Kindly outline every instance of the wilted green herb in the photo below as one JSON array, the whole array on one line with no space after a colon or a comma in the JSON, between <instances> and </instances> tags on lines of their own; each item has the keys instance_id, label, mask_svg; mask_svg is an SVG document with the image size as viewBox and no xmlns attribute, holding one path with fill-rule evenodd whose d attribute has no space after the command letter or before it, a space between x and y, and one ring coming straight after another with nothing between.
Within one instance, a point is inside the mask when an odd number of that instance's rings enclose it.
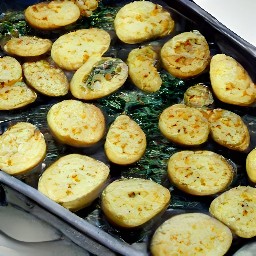
<instances>
[{"instance_id":1,"label":"wilted green herb","mask_svg":"<svg viewBox=\"0 0 256 256\"><path fill-rule=\"evenodd\" d=\"M1 39L8 35L17 37L20 35L24 35L29 34L30 30L29 25L28 27L24 17L24 13L21 11L12 11L4 13L0 17L0 39Z\"/></svg>"},{"instance_id":2,"label":"wilted green herb","mask_svg":"<svg viewBox=\"0 0 256 256\"><path fill-rule=\"evenodd\" d=\"M104 108L108 115L113 117L113 120L119 114L124 113L128 115L137 122L146 134L148 143L146 152L142 159L132 166L126 167L122 167L121 175L124 177L138 177L151 179L159 183L164 181L166 174L166 162L170 156L176 149L173 145L162 136L158 128L158 118L163 109L173 104L180 102L186 89L185 83L181 80L173 77L164 71L160 73L163 83L160 90L156 93L148 94L138 90L122 90L103 99L99 100L99 104Z\"/></svg>"},{"instance_id":3,"label":"wilted green herb","mask_svg":"<svg viewBox=\"0 0 256 256\"><path fill-rule=\"evenodd\" d=\"M104 77L108 80L111 80L112 77L120 73L122 69L120 65L121 64L123 63L121 59L110 59L106 60L103 60L98 62L93 68L89 75L90 76L86 76L83 82L85 84L81 85L84 86L92 90L94 89L94 86L97 81L99 81L99 76L103 76Z\"/></svg>"},{"instance_id":4,"label":"wilted green herb","mask_svg":"<svg viewBox=\"0 0 256 256\"><path fill-rule=\"evenodd\" d=\"M92 14L88 19L92 27L95 27L100 28L106 30L114 30L114 21L116 14L120 8L121 7L107 7L105 6L100 2L98 7Z\"/></svg>"}]
</instances>

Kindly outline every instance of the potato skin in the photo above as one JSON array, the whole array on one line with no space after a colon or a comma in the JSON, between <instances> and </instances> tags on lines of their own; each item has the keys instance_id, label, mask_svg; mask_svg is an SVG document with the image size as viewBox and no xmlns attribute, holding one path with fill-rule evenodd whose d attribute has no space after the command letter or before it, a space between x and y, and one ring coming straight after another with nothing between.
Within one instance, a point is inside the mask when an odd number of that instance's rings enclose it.
<instances>
[{"instance_id":1,"label":"potato skin","mask_svg":"<svg viewBox=\"0 0 256 256\"><path fill-rule=\"evenodd\" d=\"M210 79L213 91L217 98L221 101L229 104L241 106L248 106L255 102L256 94L256 87L249 75L242 65L233 58L224 54L217 54L212 57L210 64Z\"/></svg>"}]
</instances>

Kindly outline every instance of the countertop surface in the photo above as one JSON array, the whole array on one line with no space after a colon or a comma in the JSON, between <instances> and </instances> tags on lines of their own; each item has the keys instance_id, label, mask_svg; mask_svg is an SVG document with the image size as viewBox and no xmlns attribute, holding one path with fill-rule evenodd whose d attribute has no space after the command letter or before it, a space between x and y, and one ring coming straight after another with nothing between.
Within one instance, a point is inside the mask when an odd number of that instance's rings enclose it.
<instances>
[{"instance_id":1,"label":"countertop surface","mask_svg":"<svg viewBox=\"0 0 256 256\"><path fill-rule=\"evenodd\" d=\"M235 0L237 1L229 0L195 0L193 1L203 9L209 13L219 21L239 36L247 41L252 45L256 46L256 33L255 20L256 0Z\"/></svg>"}]
</instances>

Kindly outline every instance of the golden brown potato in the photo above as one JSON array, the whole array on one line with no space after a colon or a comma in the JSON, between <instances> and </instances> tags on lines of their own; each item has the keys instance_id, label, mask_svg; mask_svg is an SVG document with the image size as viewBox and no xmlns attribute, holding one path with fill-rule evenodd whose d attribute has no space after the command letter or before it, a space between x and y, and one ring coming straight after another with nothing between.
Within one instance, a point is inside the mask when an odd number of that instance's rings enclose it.
<instances>
[{"instance_id":1,"label":"golden brown potato","mask_svg":"<svg viewBox=\"0 0 256 256\"><path fill-rule=\"evenodd\" d=\"M157 70L156 64L159 59L157 53L152 46L147 46L140 48L136 48L131 51L128 56L127 62L129 69L129 76L134 84L136 86L143 91L148 92L155 92L159 90L162 84L162 80Z\"/></svg>"},{"instance_id":2,"label":"golden brown potato","mask_svg":"<svg viewBox=\"0 0 256 256\"><path fill-rule=\"evenodd\" d=\"M255 209L256 205L256 188L248 186L239 186L231 189L223 193L212 201L209 210L212 216L219 220L226 225L237 235L244 238L250 238L256 236L256 213Z\"/></svg>"},{"instance_id":3,"label":"golden brown potato","mask_svg":"<svg viewBox=\"0 0 256 256\"><path fill-rule=\"evenodd\" d=\"M42 162L46 154L46 143L43 134L38 130L36 126L30 123L24 122L19 122L14 125L8 128L0 137L0 169L9 174L14 175L18 175L27 173L35 167L41 162Z\"/></svg>"},{"instance_id":4,"label":"golden brown potato","mask_svg":"<svg viewBox=\"0 0 256 256\"><path fill-rule=\"evenodd\" d=\"M239 63L233 58L224 54L217 54L212 57L210 65L210 77L212 88L217 98L223 102L230 104L242 106L246 106L250 105L255 102L256 92L256 87L249 75L240 63Z\"/></svg>"},{"instance_id":5,"label":"golden brown potato","mask_svg":"<svg viewBox=\"0 0 256 256\"><path fill-rule=\"evenodd\" d=\"M64 100L60 102L53 105L48 112L47 117L47 122L50 129L54 137L60 142L71 146L78 147L88 147L94 145L100 141L103 137L105 132L105 119L104 115L101 110L101 109L92 104L86 103L76 100Z\"/></svg>"},{"instance_id":6,"label":"golden brown potato","mask_svg":"<svg viewBox=\"0 0 256 256\"><path fill-rule=\"evenodd\" d=\"M228 187L231 183L234 175L234 171L232 165L222 156L218 154L211 151L204 150L194 151L190 151L186 150L184 151L180 151L176 153L171 156L168 162L168 175L171 182L180 189L185 192L194 195L204 196L207 195L212 195L222 191Z\"/></svg>"},{"instance_id":7,"label":"golden brown potato","mask_svg":"<svg viewBox=\"0 0 256 256\"><path fill-rule=\"evenodd\" d=\"M233 239L231 231L222 223L214 218L202 213L187 213L174 216L164 222L155 232L151 241L150 249L153 256L185 255L207 256L223 256L229 249Z\"/></svg>"},{"instance_id":8,"label":"golden brown potato","mask_svg":"<svg viewBox=\"0 0 256 256\"><path fill-rule=\"evenodd\" d=\"M5 56L0 58L0 85L4 86L7 85L11 85L17 82L22 80L22 69L21 65L18 60L13 57L7 56Z\"/></svg>"},{"instance_id":9,"label":"golden brown potato","mask_svg":"<svg viewBox=\"0 0 256 256\"><path fill-rule=\"evenodd\" d=\"M246 158L246 168L247 174L251 182L256 183L256 150L254 147L254 149L250 151Z\"/></svg>"},{"instance_id":10,"label":"golden brown potato","mask_svg":"<svg viewBox=\"0 0 256 256\"><path fill-rule=\"evenodd\" d=\"M114 25L116 33L119 39L124 42L130 44L134 44L149 40L154 38L161 37L168 35L174 28L174 21L170 15L169 11L164 10L162 6L153 3L149 1L134 1L123 6L117 13L114 21Z\"/></svg>"},{"instance_id":11,"label":"golden brown potato","mask_svg":"<svg viewBox=\"0 0 256 256\"><path fill-rule=\"evenodd\" d=\"M89 60L78 69L73 76L70 83L70 90L73 96L79 99L88 100L98 99L108 95L114 92L120 88L125 82L128 76L128 67L125 62L118 58L103 57L97 56L92 56Z\"/></svg>"},{"instance_id":12,"label":"golden brown potato","mask_svg":"<svg viewBox=\"0 0 256 256\"><path fill-rule=\"evenodd\" d=\"M230 111L222 109L214 109L209 115L209 119L211 133L210 134L214 141L223 146L233 150L242 151L246 151L250 144L250 136L248 128L240 116Z\"/></svg>"},{"instance_id":13,"label":"golden brown potato","mask_svg":"<svg viewBox=\"0 0 256 256\"><path fill-rule=\"evenodd\" d=\"M126 115L119 115L111 125L108 131L104 147L106 155L111 162L122 165L132 164L139 160L144 154L146 149L146 135L140 127L136 122Z\"/></svg>"},{"instance_id":14,"label":"golden brown potato","mask_svg":"<svg viewBox=\"0 0 256 256\"><path fill-rule=\"evenodd\" d=\"M207 141L210 131L210 127L208 121L200 110L196 108L188 107L182 104L175 104L165 109L161 114L159 120L159 128L161 132L166 138L175 143L182 145L191 146L195 146L200 145Z\"/></svg>"},{"instance_id":15,"label":"golden brown potato","mask_svg":"<svg viewBox=\"0 0 256 256\"><path fill-rule=\"evenodd\" d=\"M63 96L67 94L69 90L69 84L68 79L64 72L59 68L50 64L47 60L40 60L33 62L25 62L22 66L25 79L28 84L37 91L45 95L52 96Z\"/></svg>"},{"instance_id":16,"label":"golden brown potato","mask_svg":"<svg viewBox=\"0 0 256 256\"><path fill-rule=\"evenodd\" d=\"M153 181L144 179L138 179L132 178L130 179L125 179L117 180L109 184L104 190L101 197L101 207L104 213L109 220L116 225L121 227L128 228L133 228L138 227L146 223L164 210L165 210L168 205L170 201L171 195L168 189L157 183Z\"/></svg>"},{"instance_id":17,"label":"golden brown potato","mask_svg":"<svg viewBox=\"0 0 256 256\"><path fill-rule=\"evenodd\" d=\"M12 38L4 45L4 49L8 54L13 55L24 57L33 57L42 55L50 51L52 45L52 41L48 39L39 38L34 36L21 36L18 38Z\"/></svg>"},{"instance_id":18,"label":"golden brown potato","mask_svg":"<svg viewBox=\"0 0 256 256\"><path fill-rule=\"evenodd\" d=\"M34 91L28 86L23 82L16 82L15 84L9 85L3 85L5 86L0 85L0 110L11 110L23 107L34 102L37 98L37 95L35 91Z\"/></svg>"},{"instance_id":19,"label":"golden brown potato","mask_svg":"<svg viewBox=\"0 0 256 256\"><path fill-rule=\"evenodd\" d=\"M109 33L102 29L94 28L88 29L81 29L74 31L68 33L61 36L53 43L51 51L51 56L55 63L60 67L66 70L76 70L89 60L94 56L102 56L108 49L110 45L111 39Z\"/></svg>"},{"instance_id":20,"label":"golden brown potato","mask_svg":"<svg viewBox=\"0 0 256 256\"><path fill-rule=\"evenodd\" d=\"M190 32L184 32L177 35L172 38L164 44L161 50L161 58L164 68L171 74L176 77L183 78L185 79L196 76L205 71L208 66L210 62L210 52L208 44L204 36L198 31L194 31Z\"/></svg>"},{"instance_id":21,"label":"golden brown potato","mask_svg":"<svg viewBox=\"0 0 256 256\"><path fill-rule=\"evenodd\" d=\"M80 10L78 6L71 1L52 1L48 2L42 2L32 5L28 6L24 12L26 20L30 25L38 29L50 30L62 27L73 23L79 19L80 15Z\"/></svg>"},{"instance_id":22,"label":"golden brown potato","mask_svg":"<svg viewBox=\"0 0 256 256\"><path fill-rule=\"evenodd\" d=\"M76 211L90 205L100 194L104 187L109 175L109 167L102 162L88 156L77 154L70 154L60 158L48 167L43 173L38 182L38 190L54 201L60 204L64 207L72 211Z\"/></svg>"}]
</instances>

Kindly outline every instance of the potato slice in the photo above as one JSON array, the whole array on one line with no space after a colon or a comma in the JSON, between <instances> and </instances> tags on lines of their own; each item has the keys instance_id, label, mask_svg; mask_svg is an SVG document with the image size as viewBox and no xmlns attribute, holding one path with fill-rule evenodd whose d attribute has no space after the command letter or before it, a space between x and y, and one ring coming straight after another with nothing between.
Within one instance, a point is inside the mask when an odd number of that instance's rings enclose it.
<instances>
[{"instance_id":1,"label":"potato slice","mask_svg":"<svg viewBox=\"0 0 256 256\"><path fill-rule=\"evenodd\" d=\"M24 12L26 20L30 25L38 29L50 30L62 27L73 23L79 19L80 15L80 10L78 6L71 1L51 1L49 2L43 2L28 6Z\"/></svg>"},{"instance_id":2,"label":"potato slice","mask_svg":"<svg viewBox=\"0 0 256 256\"><path fill-rule=\"evenodd\" d=\"M129 76L134 84L140 89L146 92L155 92L159 90L162 84L162 80L157 70L156 65L156 64L158 60L158 54L154 51L152 46L148 46L134 49L129 53L128 57L127 62L129 69Z\"/></svg>"},{"instance_id":3,"label":"potato slice","mask_svg":"<svg viewBox=\"0 0 256 256\"><path fill-rule=\"evenodd\" d=\"M210 64L210 77L212 88L217 98L221 101L230 104L242 106L248 106L255 102L256 94L256 87L249 75L242 65L233 58L224 54L217 54L212 57Z\"/></svg>"},{"instance_id":4,"label":"potato slice","mask_svg":"<svg viewBox=\"0 0 256 256\"><path fill-rule=\"evenodd\" d=\"M14 125L8 128L0 137L0 169L9 174L13 175L24 174L31 170L41 162L44 158L46 154L46 143L43 135L37 127L30 123L24 122L19 122Z\"/></svg>"},{"instance_id":5,"label":"potato slice","mask_svg":"<svg viewBox=\"0 0 256 256\"><path fill-rule=\"evenodd\" d=\"M169 190L161 185L154 182L154 181L142 179L136 179L127 179L117 180L108 185L104 190L101 197L101 207L104 213L110 221L116 225L126 228L131 228L138 227L146 223L164 210L165 210L169 203L171 196Z\"/></svg>"},{"instance_id":6,"label":"potato slice","mask_svg":"<svg viewBox=\"0 0 256 256\"><path fill-rule=\"evenodd\" d=\"M111 39L109 33L102 29L94 28L88 29L81 29L65 34L61 36L53 43L51 51L51 56L55 63L62 68L68 70L76 70L89 60L93 56L102 56L108 49L110 45Z\"/></svg>"},{"instance_id":7,"label":"potato slice","mask_svg":"<svg viewBox=\"0 0 256 256\"><path fill-rule=\"evenodd\" d=\"M212 201L209 210L212 215L226 225L237 235L243 238L250 238L256 236L256 188L248 186L239 186L231 189L223 193Z\"/></svg>"},{"instance_id":8,"label":"potato slice","mask_svg":"<svg viewBox=\"0 0 256 256\"><path fill-rule=\"evenodd\" d=\"M99 56L92 56L89 60L78 69L73 76L70 83L70 89L73 96L79 99L89 100L98 99L108 95L119 89L125 82L128 76L128 67L125 62L120 59L107 57L103 58Z\"/></svg>"},{"instance_id":9,"label":"potato slice","mask_svg":"<svg viewBox=\"0 0 256 256\"><path fill-rule=\"evenodd\" d=\"M200 145L207 141L210 131L210 129L208 121L200 110L196 108L188 107L182 104L175 104L165 109L161 114L159 120L159 128L162 133L166 138L175 143L182 145L191 146L195 146Z\"/></svg>"},{"instance_id":10,"label":"potato slice","mask_svg":"<svg viewBox=\"0 0 256 256\"><path fill-rule=\"evenodd\" d=\"M134 44L149 40L154 38L161 37L165 36L171 33L174 28L174 21L168 11L164 10L162 6L153 3L149 1L134 1L123 6L117 13L114 21L114 25L116 33L119 39L124 42L130 44Z\"/></svg>"},{"instance_id":11,"label":"potato slice","mask_svg":"<svg viewBox=\"0 0 256 256\"><path fill-rule=\"evenodd\" d=\"M209 119L211 132L210 134L214 141L223 146L233 150L242 151L246 151L250 144L250 136L249 131L246 125L240 116L230 111L222 109L214 109L209 116Z\"/></svg>"},{"instance_id":12,"label":"potato slice","mask_svg":"<svg viewBox=\"0 0 256 256\"><path fill-rule=\"evenodd\" d=\"M52 45L52 41L48 39L39 38L34 36L21 36L18 38L12 38L8 41L6 43L4 46L4 50L9 54L24 57L30 57L39 56L44 54L50 51Z\"/></svg>"},{"instance_id":13,"label":"potato slice","mask_svg":"<svg viewBox=\"0 0 256 256\"><path fill-rule=\"evenodd\" d=\"M155 232L151 241L150 249L153 256L185 255L210 256L223 256L227 252L231 245L233 237L231 232L228 227L227 227L219 221L203 213L186 213L172 217L164 222Z\"/></svg>"},{"instance_id":14,"label":"potato slice","mask_svg":"<svg viewBox=\"0 0 256 256\"><path fill-rule=\"evenodd\" d=\"M204 36L198 31L194 31L190 32L184 32L177 35L173 37L168 41L164 44L161 50L161 58L164 68L171 74L176 77L185 79L196 76L203 72L208 66L210 62L210 53L209 46Z\"/></svg>"},{"instance_id":15,"label":"potato slice","mask_svg":"<svg viewBox=\"0 0 256 256\"><path fill-rule=\"evenodd\" d=\"M86 103L76 100L65 100L60 102L53 105L48 112L47 119L48 125L54 137L60 142L71 146L78 147L87 147L92 146L99 142L103 138L105 131L105 118L103 113L101 109L92 104Z\"/></svg>"},{"instance_id":16,"label":"potato slice","mask_svg":"<svg viewBox=\"0 0 256 256\"><path fill-rule=\"evenodd\" d=\"M222 156L216 153L209 151L205 150L201 151L187 151L181 151L176 153L171 156L168 162L168 174L169 178L173 184L183 191L190 194L195 195L203 196L208 195L213 195L226 189L231 183L234 175L234 171L232 165Z\"/></svg>"},{"instance_id":17,"label":"potato slice","mask_svg":"<svg viewBox=\"0 0 256 256\"><path fill-rule=\"evenodd\" d=\"M126 165L134 163L140 159L144 155L146 148L146 135L140 127L136 122L126 115L119 115L111 125L108 131L104 147L106 155L111 162L122 165Z\"/></svg>"},{"instance_id":18,"label":"potato slice","mask_svg":"<svg viewBox=\"0 0 256 256\"><path fill-rule=\"evenodd\" d=\"M60 204L64 207L72 211L76 211L90 205L100 194L109 176L109 167L102 162L88 156L77 154L70 154L60 158L47 168L43 173L39 180L38 186L38 190L54 201Z\"/></svg>"},{"instance_id":19,"label":"potato slice","mask_svg":"<svg viewBox=\"0 0 256 256\"><path fill-rule=\"evenodd\" d=\"M2 86L7 85L11 85L17 82L22 80L22 69L21 65L18 60L17 61L14 57L6 56L5 56L0 58L0 83Z\"/></svg>"},{"instance_id":20,"label":"potato slice","mask_svg":"<svg viewBox=\"0 0 256 256\"><path fill-rule=\"evenodd\" d=\"M34 102L37 98L37 94L29 87L23 82L16 82L15 84L9 85L0 86L0 110L11 110L23 107Z\"/></svg>"},{"instance_id":21,"label":"potato slice","mask_svg":"<svg viewBox=\"0 0 256 256\"><path fill-rule=\"evenodd\" d=\"M251 182L256 183L256 149L254 148L255 149L251 150L247 156L246 161L246 168L247 174Z\"/></svg>"},{"instance_id":22,"label":"potato slice","mask_svg":"<svg viewBox=\"0 0 256 256\"><path fill-rule=\"evenodd\" d=\"M59 68L50 64L47 60L40 60L33 62L25 62L22 66L25 78L27 83L33 88L37 91L45 95L55 97L59 96L63 96L67 94L69 90L69 84L68 79L64 72Z\"/></svg>"},{"instance_id":23,"label":"potato slice","mask_svg":"<svg viewBox=\"0 0 256 256\"><path fill-rule=\"evenodd\" d=\"M99 0L64 0L67 1L71 1L73 2L79 7L81 15L86 17L90 17L93 11L97 9L98 7Z\"/></svg>"}]
</instances>

